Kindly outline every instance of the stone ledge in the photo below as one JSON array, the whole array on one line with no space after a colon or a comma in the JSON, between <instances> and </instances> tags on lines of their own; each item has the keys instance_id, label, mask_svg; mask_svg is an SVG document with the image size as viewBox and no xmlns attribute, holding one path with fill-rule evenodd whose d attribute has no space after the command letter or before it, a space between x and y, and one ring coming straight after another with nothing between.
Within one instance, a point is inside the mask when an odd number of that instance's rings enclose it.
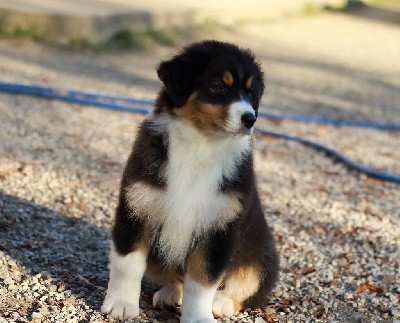
<instances>
[{"instance_id":1,"label":"stone ledge","mask_svg":"<svg viewBox=\"0 0 400 323\"><path fill-rule=\"evenodd\" d=\"M343 3L343 0L316 0L312 1L292 0L252 0L242 1L232 0L204 1L200 2L192 0L183 3L176 0L172 1L154 0L150 3L137 0L120 0L110 1L100 0L94 6L91 0L76 0L68 1L68 5L62 0L21 0L16 3L12 1L0 0L0 30L4 33L13 35L17 31L32 33L35 37L62 43L67 43L74 40L86 40L92 42L100 42L106 40L118 31L124 29L155 29L191 26L210 20L229 25L252 20L259 20L275 19L291 13L299 12L308 4L315 6Z\"/></svg>"}]
</instances>

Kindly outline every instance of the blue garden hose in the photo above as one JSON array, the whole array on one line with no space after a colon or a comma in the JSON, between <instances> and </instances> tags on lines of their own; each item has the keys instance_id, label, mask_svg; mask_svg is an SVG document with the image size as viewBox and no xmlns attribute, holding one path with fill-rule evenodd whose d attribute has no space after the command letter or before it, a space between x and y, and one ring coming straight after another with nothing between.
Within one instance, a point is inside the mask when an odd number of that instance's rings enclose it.
<instances>
[{"instance_id":1,"label":"blue garden hose","mask_svg":"<svg viewBox=\"0 0 400 323\"><path fill-rule=\"evenodd\" d=\"M64 101L76 104L80 104L89 105L112 110L142 114L146 114L150 111L145 106L154 105L154 100L106 95L70 90L59 89L52 87L48 87L36 85L26 85L14 83L0 82L0 91L5 92L28 95ZM381 180L400 184L400 175L380 171L357 162L337 151L324 145L304 138L257 128L258 133L276 138L298 142L304 145L324 153L328 156L333 157L344 164L349 168ZM263 118L279 120L290 119L288 120L303 122L337 126L358 127L380 130L393 131L400 131L400 124L369 122L328 118L320 116L316 116L293 114L276 114L261 112L257 115Z\"/></svg>"},{"instance_id":2,"label":"blue garden hose","mask_svg":"<svg viewBox=\"0 0 400 323\"><path fill-rule=\"evenodd\" d=\"M144 108L136 107L124 104L118 102L126 102L146 105L153 104L153 100L141 99L137 99L121 97L102 95L77 91L54 88L55 87L49 87L34 85L26 85L11 83L6 83L0 82L0 91L5 92L28 95L63 101L71 103L89 105L112 110L143 114L147 114L149 110Z\"/></svg>"},{"instance_id":3,"label":"blue garden hose","mask_svg":"<svg viewBox=\"0 0 400 323\"><path fill-rule=\"evenodd\" d=\"M400 124L384 123L353 120L338 119L321 116L308 115L296 114L278 114L263 112L259 112L258 116L269 119L278 120L289 120L308 123L312 123L342 127L356 127L374 129L378 130L395 131L400 131Z\"/></svg>"},{"instance_id":4,"label":"blue garden hose","mask_svg":"<svg viewBox=\"0 0 400 323\"><path fill-rule=\"evenodd\" d=\"M335 158L350 168L367 175L384 181L394 182L395 183L400 184L400 175L385 172L369 167L351 159L345 155L341 153L336 150L319 143L308 140L301 137L287 134L270 131L265 130L260 128L255 129L263 135L272 136L272 137L297 142L321 152L325 153L327 156Z\"/></svg>"}]
</instances>

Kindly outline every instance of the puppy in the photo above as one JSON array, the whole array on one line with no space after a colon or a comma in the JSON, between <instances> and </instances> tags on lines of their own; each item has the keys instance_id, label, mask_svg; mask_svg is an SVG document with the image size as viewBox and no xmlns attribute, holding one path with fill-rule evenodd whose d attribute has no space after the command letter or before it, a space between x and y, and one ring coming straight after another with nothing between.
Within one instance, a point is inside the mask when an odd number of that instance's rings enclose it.
<instances>
[{"instance_id":1,"label":"puppy","mask_svg":"<svg viewBox=\"0 0 400 323\"><path fill-rule=\"evenodd\" d=\"M262 305L275 284L278 274L278 258L271 232L266 223L257 191L253 165L251 136L264 86L262 72L252 53L231 44L215 41L204 41L187 46L180 54L160 64L157 73L163 84L158 96L153 114L142 122L123 175L113 231L110 258L110 276L107 293L102 308L103 312L120 319L133 318L139 315L139 300L142 276L162 286L154 295L153 305L160 308L181 306L181 322L213 322L215 317L230 317L242 309Z\"/></svg>"}]
</instances>

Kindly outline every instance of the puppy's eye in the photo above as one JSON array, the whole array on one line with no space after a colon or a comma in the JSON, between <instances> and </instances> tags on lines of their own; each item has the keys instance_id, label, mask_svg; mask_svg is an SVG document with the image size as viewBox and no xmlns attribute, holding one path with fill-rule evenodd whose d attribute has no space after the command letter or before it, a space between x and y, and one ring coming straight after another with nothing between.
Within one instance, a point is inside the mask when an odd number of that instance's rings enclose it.
<instances>
[{"instance_id":1,"label":"puppy's eye","mask_svg":"<svg viewBox=\"0 0 400 323\"><path fill-rule=\"evenodd\" d=\"M219 84L215 84L210 87L210 91L213 93L217 93L222 94L226 93L228 89L227 90L227 86L221 83L217 83Z\"/></svg>"}]
</instances>

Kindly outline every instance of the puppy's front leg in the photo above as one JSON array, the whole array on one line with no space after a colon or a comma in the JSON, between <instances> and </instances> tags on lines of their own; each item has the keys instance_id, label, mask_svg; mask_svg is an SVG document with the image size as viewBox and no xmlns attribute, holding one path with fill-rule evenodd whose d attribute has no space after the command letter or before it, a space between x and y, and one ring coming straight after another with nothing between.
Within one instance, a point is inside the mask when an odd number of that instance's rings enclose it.
<instances>
[{"instance_id":1,"label":"puppy's front leg","mask_svg":"<svg viewBox=\"0 0 400 323\"><path fill-rule=\"evenodd\" d=\"M202 323L215 322L212 312L212 308L213 302L217 288L218 288L218 284L206 284L194 278L189 274L186 274L184 280L184 284L183 297L181 323Z\"/></svg>"},{"instance_id":2,"label":"puppy's front leg","mask_svg":"<svg viewBox=\"0 0 400 323\"><path fill-rule=\"evenodd\" d=\"M124 256L118 254L115 250L114 245L111 246L110 261L110 277L106 296L100 311L104 313L108 313L113 317L119 319L125 319L134 318L139 315L139 300L141 288L141 282L146 266L147 252L139 249Z\"/></svg>"},{"instance_id":3,"label":"puppy's front leg","mask_svg":"<svg viewBox=\"0 0 400 323\"><path fill-rule=\"evenodd\" d=\"M235 239L233 235L232 225L228 225L225 229L218 231L208 238L207 242L199 246L192 252L188 258L184 281L181 323L196 323L215 322L213 315L213 303L217 289L230 262Z\"/></svg>"},{"instance_id":4,"label":"puppy's front leg","mask_svg":"<svg viewBox=\"0 0 400 323\"><path fill-rule=\"evenodd\" d=\"M119 319L125 319L134 318L139 315L139 300L141 288L141 280L145 271L148 252L148 248L141 238L142 225L131 211L127 207L124 198L121 198L116 214L116 221L113 230L113 241L111 245L110 256L110 274L108 287L106 296L100 311L104 313L108 313L113 317Z\"/></svg>"}]
</instances>

